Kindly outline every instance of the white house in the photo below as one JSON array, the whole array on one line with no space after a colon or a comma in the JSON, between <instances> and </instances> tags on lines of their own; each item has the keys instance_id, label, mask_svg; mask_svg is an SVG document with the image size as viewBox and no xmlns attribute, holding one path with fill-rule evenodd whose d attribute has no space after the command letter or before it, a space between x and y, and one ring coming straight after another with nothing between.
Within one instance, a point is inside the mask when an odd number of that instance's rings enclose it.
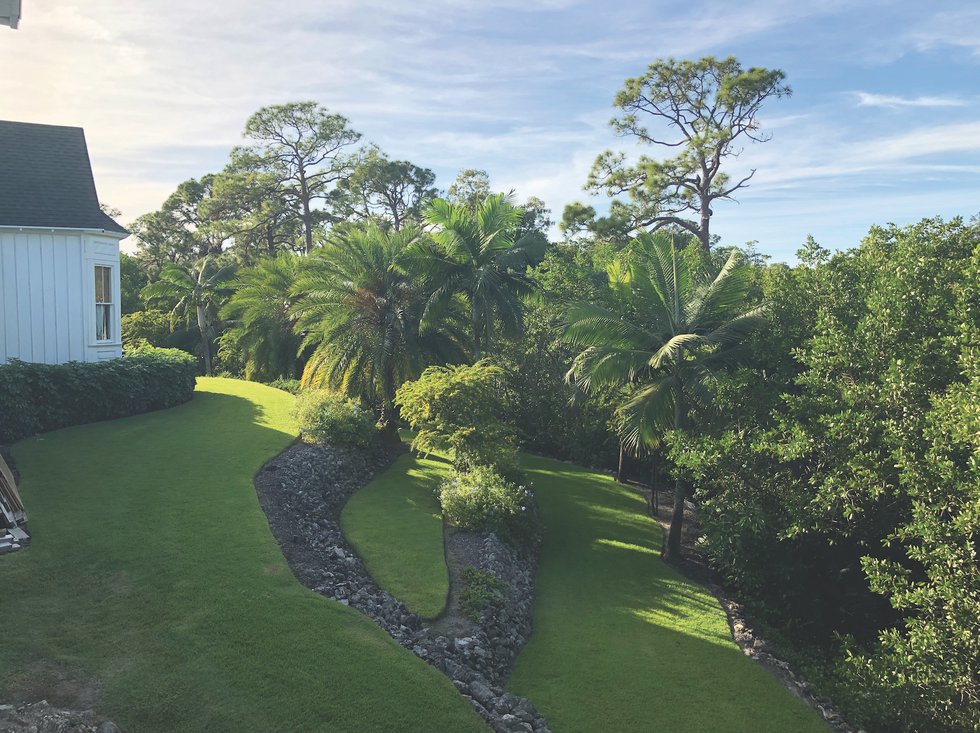
<instances>
[{"instance_id":1,"label":"white house","mask_svg":"<svg viewBox=\"0 0 980 733\"><path fill-rule=\"evenodd\" d=\"M0 121L0 365L12 358L33 362L96 361L121 357L119 242L129 233L100 209L82 128Z\"/></svg>"}]
</instances>

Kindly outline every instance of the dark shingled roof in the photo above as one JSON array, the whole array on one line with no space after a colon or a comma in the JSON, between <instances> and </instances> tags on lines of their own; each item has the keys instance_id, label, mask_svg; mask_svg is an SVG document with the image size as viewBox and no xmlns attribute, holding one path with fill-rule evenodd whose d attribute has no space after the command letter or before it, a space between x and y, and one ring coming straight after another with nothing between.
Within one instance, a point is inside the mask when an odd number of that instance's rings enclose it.
<instances>
[{"instance_id":1,"label":"dark shingled roof","mask_svg":"<svg viewBox=\"0 0 980 733\"><path fill-rule=\"evenodd\" d=\"M124 234L129 233L100 209L82 128L7 121L0 121L0 226L50 227L104 230Z\"/></svg>"}]
</instances>

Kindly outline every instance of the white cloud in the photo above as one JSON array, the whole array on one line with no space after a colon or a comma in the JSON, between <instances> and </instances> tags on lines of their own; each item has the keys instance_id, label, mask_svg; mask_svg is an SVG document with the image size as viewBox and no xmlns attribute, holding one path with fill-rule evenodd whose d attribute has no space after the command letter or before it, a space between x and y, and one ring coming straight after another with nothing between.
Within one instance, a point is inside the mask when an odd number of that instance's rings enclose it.
<instances>
[{"instance_id":1,"label":"white cloud","mask_svg":"<svg viewBox=\"0 0 980 733\"><path fill-rule=\"evenodd\" d=\"M922 96L912 98L863 92L856 92L858 106L867 107L884 107L889 108L912 107L963 107L969 104L966 100L948 97Z\"/></svg>"}]
</instances>

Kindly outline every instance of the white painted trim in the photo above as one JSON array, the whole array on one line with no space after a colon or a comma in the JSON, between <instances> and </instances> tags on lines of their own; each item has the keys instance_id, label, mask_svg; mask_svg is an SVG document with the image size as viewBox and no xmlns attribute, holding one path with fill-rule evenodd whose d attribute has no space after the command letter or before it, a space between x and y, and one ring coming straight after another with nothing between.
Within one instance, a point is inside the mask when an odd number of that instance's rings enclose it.
<instances>
[{"instance_id":1,"label":"white painted trim","mask_svg":"<svg viewBox=\"0 0 980 733\"><path fill-rule=\"evenodd\" d=\"M42 227L26 225L0 225L0 229L5 230L12 230L24 232L28 231L39 232L89 234L96 234L114 238L118 240L124 239L130 235L103 229L93 228L50 227Z\"/></svg>"}]
</instances>

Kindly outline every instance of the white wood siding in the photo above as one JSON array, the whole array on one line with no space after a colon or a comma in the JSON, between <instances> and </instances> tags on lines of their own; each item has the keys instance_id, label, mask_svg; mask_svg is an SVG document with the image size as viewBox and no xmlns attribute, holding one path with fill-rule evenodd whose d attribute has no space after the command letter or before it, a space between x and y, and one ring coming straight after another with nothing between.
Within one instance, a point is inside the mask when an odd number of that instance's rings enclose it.
<instances>
[{"instance_id":1,"label":"white wood siding","mask_svg":"<svg viewBox=\"0 0 980 733\"><path fill-rule=\"evenodd\" d=\"M115 237L96 233L37 229L0 229L0 364L11 358L34 362L61 363L72 360L93 361L121 357L119 258L119 243ZM113 336L109 342L96 342L95 321L94 268L97 264L113 267Z\"/></svg>"}]
</instances>

